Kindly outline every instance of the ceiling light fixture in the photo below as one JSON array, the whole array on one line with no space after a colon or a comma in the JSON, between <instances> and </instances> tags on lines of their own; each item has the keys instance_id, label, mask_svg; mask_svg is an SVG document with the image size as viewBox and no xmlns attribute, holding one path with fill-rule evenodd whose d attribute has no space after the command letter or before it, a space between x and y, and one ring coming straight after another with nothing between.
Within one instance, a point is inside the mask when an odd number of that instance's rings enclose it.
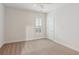
<instances>
[{"instance_id":1,"label":"ceiling light fixture","mask_svg":"<svg viewBox=\"0 0 79 59\"><path fill-rule=\"evenodd\" d=\"M39 4L39 5L43 10L45 5L44 4L44 2L43 4Z\"/></svg>"}]
</instances>

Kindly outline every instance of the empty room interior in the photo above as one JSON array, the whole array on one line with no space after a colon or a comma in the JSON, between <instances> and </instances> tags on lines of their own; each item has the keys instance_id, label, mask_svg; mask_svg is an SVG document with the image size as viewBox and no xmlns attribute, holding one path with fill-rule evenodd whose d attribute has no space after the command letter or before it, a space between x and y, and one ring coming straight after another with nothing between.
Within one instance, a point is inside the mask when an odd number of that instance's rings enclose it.
<instances>
[{"instance_id":1,"label":"empty room interior","mask_svg":"<svg viewBox=\"0 0 79 59\"><path fill-rule=\"evenodd\" d=\"M79 3L0 3L0 55L78 55L79 53Z\"/></svg>"}]
</instances>

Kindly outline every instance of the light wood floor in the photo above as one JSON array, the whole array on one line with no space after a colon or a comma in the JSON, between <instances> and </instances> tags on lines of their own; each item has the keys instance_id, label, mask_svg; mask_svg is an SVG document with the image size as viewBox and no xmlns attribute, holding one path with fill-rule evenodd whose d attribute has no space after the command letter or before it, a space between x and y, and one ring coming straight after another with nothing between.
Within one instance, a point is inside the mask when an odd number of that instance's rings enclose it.
<instances>
[{"instance_id":1,"label":"light wood floor","mask_svg":"<svg viewBox=\"0 0 79 59\"><path fill-rule=\"evenodd\" d=\"M0 50L0 54L3 55L78 55L79 53L79 52L73 50L63 46L54 42L47 39L41 39L39 40L35 40L31 41L21 42L12 43L4 44L2 48Z\"/></svg>"}]
</instances>

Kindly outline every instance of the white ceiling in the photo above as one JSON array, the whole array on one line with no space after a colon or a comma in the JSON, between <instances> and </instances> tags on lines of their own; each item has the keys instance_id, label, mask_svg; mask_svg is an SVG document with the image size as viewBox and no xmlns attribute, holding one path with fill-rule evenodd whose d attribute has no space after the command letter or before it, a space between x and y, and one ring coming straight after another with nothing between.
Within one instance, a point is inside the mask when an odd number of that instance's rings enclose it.
<instances>
[{"instance_id":1,"label":"white ceiling","mask_svg":"<svg viewBox=\"0 0 79 59\"><path fill-rule=\"evenodd\" d=\"M31 10L41 12L47 13L58 8L64 6L62 5L66 5L62 3L5 3L4 6L9 7L18 8ZM41 5L43 6L40 6Z\"/></svg>"}]
</instances>

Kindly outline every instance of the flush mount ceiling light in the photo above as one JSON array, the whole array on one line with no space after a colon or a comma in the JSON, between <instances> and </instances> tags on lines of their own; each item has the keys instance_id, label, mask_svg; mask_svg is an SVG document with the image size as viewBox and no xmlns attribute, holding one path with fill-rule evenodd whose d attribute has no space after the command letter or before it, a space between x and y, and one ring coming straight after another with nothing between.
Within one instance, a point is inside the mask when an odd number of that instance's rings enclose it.
<instances>
[{"instance_id":1,"label":"flush mount ceiling light","mask_svg":"<svg viewBox=\"0 0 79 59\"><path fill-rule=\"evenodd\" d=\"M45 5L44 3L41 3L39 4L40 8L44 9Z\"/></svg>"},{"instance_id":2,"label":"flush mount ceiling light","mask_svg":"<svg viewBox=\"0 0 79 59\"><path fill-rule=\"evenodd\" d=\"M49 3L37 3L33 5L35 6L33 7L37 7L42 9L46 9L47 6L49 6Z\"/></svg>"},{"instance_id":3,"label":"flush mount ceiling light","mask_svg":"<svg viewBox=\"0 0 79 59\"><path fill-rule=\"evenodd\" d=\"M49 11L47 10L51 8L49 7L53 4L51 3L35 3L32 5L33 7L34 8L41 12L44 12Z\"/></svg>"}]
</instances>

